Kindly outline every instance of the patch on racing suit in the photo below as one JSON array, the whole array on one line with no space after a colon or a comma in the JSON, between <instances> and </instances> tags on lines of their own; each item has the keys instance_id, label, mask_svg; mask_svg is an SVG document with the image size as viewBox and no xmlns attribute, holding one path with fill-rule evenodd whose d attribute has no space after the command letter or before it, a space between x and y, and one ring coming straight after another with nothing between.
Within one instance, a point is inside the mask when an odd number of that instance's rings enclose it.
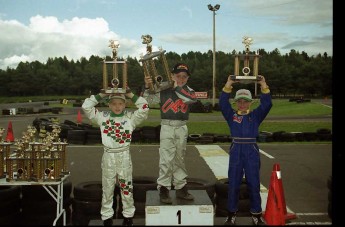
<instances>
[{"instance_id":1,"label":"patch on racing suit","mask_svg":"<svg viewBox=\"0 0 345 227\"><path fill-rule=\"evenodd\" d=\"M123 179L119 179L120 187L120 189L124 195L130 195L128 194L132 193L132 182L130 181L127 182Z\"/></svg>"},{"instance_id":2,"label":"patch on racing suit","mask_svg":"<svg viewBox=\"0 0 345 227\"><path fill-rule=\"evenodd\" d=\"M112 138L117 142L120 144L122 144L126 142L131 142L132 136L130 130L125 130L123 126L127 121L122 122L123 124L115 122L114 120L110 119L106 120L108 121L102 123L102 124L104 127L103 133L108 134L106 135Z\"/></svg>"},{"instance_id":3,"label":"patch on racing suit","mask_svg":"<svg viewBox=\"0 0 345 227\"><path fill-rule=\"evenodd\" d=\"M183 112L181 113L186 113L188 109L188 105L187 105L184 103L183 103L182 99L177 99L174 103L174 100L170 98L163 104L161 109L163 113L167 113L170 110L174 112L174 113Z\"/></svg>"},{"instance_id":4,"label":"patch on racing suit","mask_svg":"<svg viewBox=\"0 0 345 227\"><path fill-rule=\"evenodd\" d=\"M233 121L238 122L236 123L241 123L243 119L243 116L239 116L236 114L234 114L233 117Z\"/></svg>"},{"instance_id":5,"label":"patch on racing suit","mask_svg":"<svg viewBox=\"0 0 345 227\"><path fill-rule=\"evenodd\" d=\"M106 117L110 115L110 111L103 111L103 116ZM97 108L96 110L98 111Z\"/></svg>"}]
</instances>

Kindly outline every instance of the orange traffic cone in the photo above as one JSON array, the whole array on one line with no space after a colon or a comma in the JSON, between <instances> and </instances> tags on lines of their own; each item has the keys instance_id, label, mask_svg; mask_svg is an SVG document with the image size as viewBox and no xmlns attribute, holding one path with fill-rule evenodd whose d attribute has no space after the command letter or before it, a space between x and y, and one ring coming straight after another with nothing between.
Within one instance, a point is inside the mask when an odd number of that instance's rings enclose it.
<instances>
[{"instance_id":1,"label":"orange traffic cone","mask_svg":"<svg viewBox=\"0 0 345 227\"><path fill-rule=\"evenodd\" d=\"M78 110L77 121L78 124L81 124L82 122L82 116L80 110Z\"/></svg>"},{"instance_id":2,"label":"orange traffic cone","mask_svg":"<svg viewBox=\"0 0 345 227\"><path fill-rule=\"evenodd\" d=\"M271 175L267 201L266 205L266 209L263 215L263 217L265 220L267 225L285 225L285 220L283 204L283 200L280 187L278 172L274 170L273 170Z\"/></svg>"},{"instance_id":3,"label":"orange traffic cone","mask_svg":"<svg viewBox=\"0 0 345 227\"><path fill-rule=\"evenodd\" d=\"M12 126L12 122L10 120L8 126L7 135L5 141L8 142L14 142L14 138Z\"/></svg>"},{"instance_id":4,"label":"orange traffic cone","mask_svg":"<svg viewBox=\"0 0 345 227\"><path fill-rule=\"evenodd\" d=\"M280 166L279 164L274 164L273 168L274 169L272 170L277 172L279 187L281 191L280 191L282 198L282 203L284 212L285 220L289 220L298 218L297 217L296 214L288 212L287 211L285 198L283 186L282 181Z\"/></svg>"}]
</instances>

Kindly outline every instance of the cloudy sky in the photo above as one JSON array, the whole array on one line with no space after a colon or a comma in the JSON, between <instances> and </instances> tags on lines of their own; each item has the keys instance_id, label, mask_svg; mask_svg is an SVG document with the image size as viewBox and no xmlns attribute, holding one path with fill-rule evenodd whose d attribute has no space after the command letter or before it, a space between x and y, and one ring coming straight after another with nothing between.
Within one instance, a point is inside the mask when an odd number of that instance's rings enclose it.
<instances>
[{"instance_id":1,"label":"cloudy sky","mask_svg":"<svg viewBox=\"0 0 345 227\"><path fill-rule=\"evenodd\" d=\"M192 51L199 51L203 53L213 49L213 12L208 9L207 4L215 5L219 4L220 8L215 15L216 50L228 53L245 50L242 40L245 35L254 39L251 50L264 49L269 52L277 48L281 54L289 53L293 49L300 52L304 51L310 56L325 52L329 55L333 55L333 0L216 0L77 0L0 0L0 69L15 68L20 61L26 62L38 61L45 63L49 57L65 57L76 60L93 55L103 56L110 55L109 40L115 40L119 42L118 56L123 57L130 56L139 58L145 53L146 47L142 42L141 35L150 34L153 38L152 45L155 52L160 46L168 52L172 51L180 54Z\"/></svg>"}]
</instances>

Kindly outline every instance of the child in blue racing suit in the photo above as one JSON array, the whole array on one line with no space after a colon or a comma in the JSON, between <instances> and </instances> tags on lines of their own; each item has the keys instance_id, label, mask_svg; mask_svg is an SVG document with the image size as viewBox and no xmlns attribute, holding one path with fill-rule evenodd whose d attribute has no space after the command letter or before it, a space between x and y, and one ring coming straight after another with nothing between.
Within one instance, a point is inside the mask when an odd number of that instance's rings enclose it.
<instances>
[{"instance_id":1,"label":"child in blue racing suit","mask_svg":"<svg viewBox=\"0 0 345 227\"><path fill-rule=\"evenodd\" d=\"M250 91L245 89L237 90L234 100L238 109L233 109L229 101L233 83L239 82L233 79L229 76L220 96L219 104L222 113L229 126L232 139L232 143L229 150L228 187L228 216L224 225L236 225L236 214L238 207L240 185L244 174L246 179L250 195L250 210L253 222L256 225L264 224L262 217L261 199L260 192L260 157L259 148L256 142L259 132L259 127L269 112L272 106L272 102L269 88L266 83L265 79L262 75L258 82L261 86L260 105L252 111L249 110L253 100Z\"/></svg>"}]
</instances>

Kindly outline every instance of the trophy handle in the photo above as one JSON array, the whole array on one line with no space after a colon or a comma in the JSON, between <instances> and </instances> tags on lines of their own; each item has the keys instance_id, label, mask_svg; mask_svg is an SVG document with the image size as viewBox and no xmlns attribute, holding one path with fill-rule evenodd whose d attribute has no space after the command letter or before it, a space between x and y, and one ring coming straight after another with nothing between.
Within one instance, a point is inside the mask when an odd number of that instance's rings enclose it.
<instances>
[{"instance_id":1,"label":"trophy handle","mask_svg":"<svg viewBox=\"0 0 345 227\"><path fill-rule=\"evenodd\" d=\"M143 63L144 76L147 77L151 77L148 69L147 62L145 61L141 62ZM154 91L154 88L153 83L151 83L149 84L150 88L150 91Z\"/></svg>"}]
</instances>

